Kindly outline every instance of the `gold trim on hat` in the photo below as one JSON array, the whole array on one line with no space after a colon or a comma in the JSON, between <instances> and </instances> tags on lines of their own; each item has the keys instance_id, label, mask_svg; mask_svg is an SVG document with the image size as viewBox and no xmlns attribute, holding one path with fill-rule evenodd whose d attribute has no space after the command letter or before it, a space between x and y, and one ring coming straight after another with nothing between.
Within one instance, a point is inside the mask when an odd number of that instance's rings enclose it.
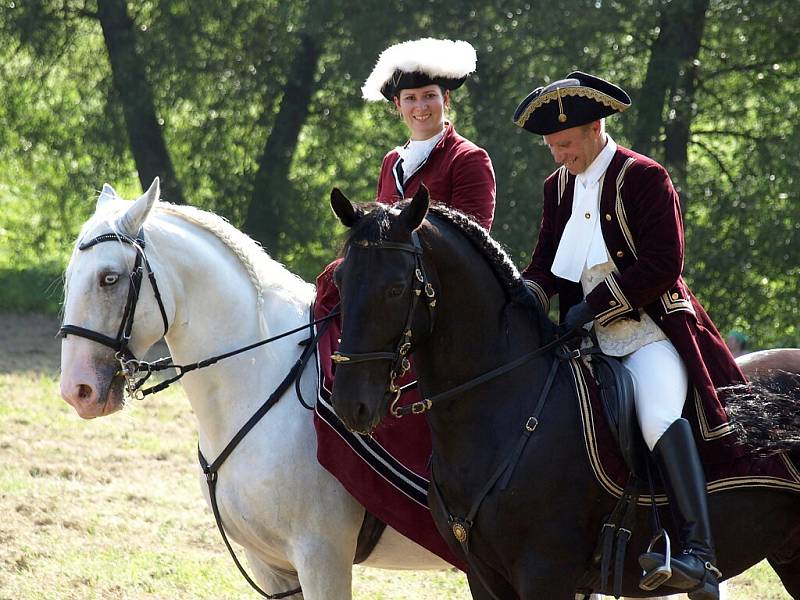
<instances>
[{"instance_id":1,"label":"gold trim on hat","mask_svg":"<svg viewBox=\"0 0 800 600\"><path fill-rule=\"evenodd\" d=\"M519 127L523 127L529 118L532 112L541 106L553 100L557 99L560 105L562 96L576 96L590 98L619 112L626 110L631 105L622 102L608 95L591 88L583 86L558 88L541 95L535 99L528 105L523 113L514 123Z\"/></svg>"}]
</instances>

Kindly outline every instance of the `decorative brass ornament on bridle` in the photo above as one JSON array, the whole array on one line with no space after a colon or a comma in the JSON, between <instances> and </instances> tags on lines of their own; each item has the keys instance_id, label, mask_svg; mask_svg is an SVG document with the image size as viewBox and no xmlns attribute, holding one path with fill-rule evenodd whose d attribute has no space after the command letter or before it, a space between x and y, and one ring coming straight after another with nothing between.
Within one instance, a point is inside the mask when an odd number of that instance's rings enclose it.
<instances>
[{"instance_id":1,"label":"decorative brass ornament on bridle","mask_svg":"<svg viewBox=\"0 0 800 600\"><path fill-rule=\"evenodd\" d=\"M387 241L371 241L363 240L351 243L349 248L364 249L391 250L406 252L413 254L415 263L412 279L413 288L403 331L393 352L348 353L341 350L333 353L331 360L338 365L343 366L374 360L388 360L392 361L387 391L392 397L390 404L390 412L398 419L404 415L397 406L403 389L396 382L410 370L409 354L412 348L412 323L417 305L424 292L430 314L429 329L433 330L436 301L435 291L426 274L422 260L422 249L417 232L413 231L411 244ZM418 410L413 413L424 412L423 410Z\"/></svg>"}]
</instances>

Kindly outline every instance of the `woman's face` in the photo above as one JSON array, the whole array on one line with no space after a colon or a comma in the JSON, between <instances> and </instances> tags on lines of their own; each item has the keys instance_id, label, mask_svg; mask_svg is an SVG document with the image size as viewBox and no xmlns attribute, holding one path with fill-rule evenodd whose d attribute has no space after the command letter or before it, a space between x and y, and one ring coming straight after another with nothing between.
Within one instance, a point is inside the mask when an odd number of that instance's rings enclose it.
<instances>
[{"instance_id":1,"label":"woman's face","mask_svg":"<svg viewBox=\"0 0 800 600\"><path fill-rule=\"evenodd\" d=\"M411 134L411 140L423 140L431 138L442 130L444 125L444 113L449 104L449 91L443 91L436 83L424 87L402 89L394 99L395 104L399 111Z\"/></svg>"}]
</instances>

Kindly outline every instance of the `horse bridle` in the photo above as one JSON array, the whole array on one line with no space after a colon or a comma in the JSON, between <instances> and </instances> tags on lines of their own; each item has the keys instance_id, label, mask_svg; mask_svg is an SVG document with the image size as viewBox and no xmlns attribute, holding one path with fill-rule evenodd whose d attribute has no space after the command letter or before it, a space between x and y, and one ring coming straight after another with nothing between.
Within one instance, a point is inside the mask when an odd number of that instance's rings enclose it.
<instances>
[{"instance_id":1,"label":"horse bridle","mask_svg":"<svg viewBox=\"0 0 800 600\"><path fill-rule=\"evenodd\" d=\"M392 363L387 391L393 396L389 409L396 418L403 416L397 405L402 390L395 382L408 372L410 368L408 355L412 347L412 324L417 306L424 292L430 314L429 330L433 329L435 319L436 293L425 270L422 258L423 252L418 233L415 230L412 234L412 244L380 240L376 241L361 240L350 244L347 250L354 249L376 249L406 252L412 254L415 262L412 277L412 291L404 327L393 352L350 353L340 350L332 354L331 360L339 366L350 365L376 360L390 360Z\"/></svg>"},{"instance_id":2,"label":"horse bridle","mask_svg":"<svg viewBox=\"0 0 800 600\"><path fill-rule=\"evenodd\" d=\"M78 250L83 251L101 243L114 241L130 245L136 250L136 258L129 276L130 283L121 321L115 338L93 330L70 324L63 324L59 330L59 335L65 337L70 334L97 342L115 351L115 359L120 363L120 370L114 375L124 375L126 382L126 391L133 397L145 379L136 380L136 375L140 370L140 363L131 351L129 347L135 312L140 292L143 276L146 271L160 311L164 328L164 336L168 331L169 323L154 273L145 254L145 242L143 229L140 229L135 238L122 233L112 232L99 235L78 245Z\"/></svg>"}]
</instances>

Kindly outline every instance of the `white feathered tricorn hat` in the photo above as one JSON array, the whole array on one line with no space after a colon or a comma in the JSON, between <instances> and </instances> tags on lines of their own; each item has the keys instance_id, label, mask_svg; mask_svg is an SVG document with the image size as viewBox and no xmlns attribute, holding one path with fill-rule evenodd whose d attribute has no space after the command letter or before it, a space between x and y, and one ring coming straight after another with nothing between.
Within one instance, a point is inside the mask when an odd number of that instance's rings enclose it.
<instances>
[{"instance_id":1,"label":"white feathered tricorn hat","mask_svg":"<svg viewBox=\"0 0 800 600\"><path fill-rule=\"evenodd\" d=\"M369 101L392 100L401 89L422 87L436 83L445 89L455 89L461 86L468 75L475 71L477 59L475 50L469 42L429 38L408 41L391 46L382 52L373 70L362 87L363 98Z\"/></svg>"}]
</instances>

